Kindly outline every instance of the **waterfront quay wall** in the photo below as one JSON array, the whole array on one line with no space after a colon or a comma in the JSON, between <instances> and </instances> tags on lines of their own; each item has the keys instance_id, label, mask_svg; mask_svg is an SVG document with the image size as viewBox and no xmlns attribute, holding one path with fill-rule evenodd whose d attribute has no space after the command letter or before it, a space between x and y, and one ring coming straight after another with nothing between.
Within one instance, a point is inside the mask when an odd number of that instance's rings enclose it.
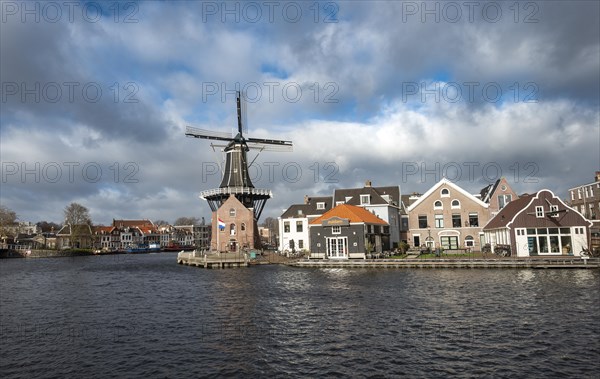
<instances>
[{"instance_id":1,"label":"waterfront quay wall","mask_svg":"<svg viewBox=\"0 0 600 379\"><path fill-rule=\"evenodd\" d=\"M21 249L0 249L0 258L46 258L65 257L82 256L93 255L92 251L82 250L43 250L33 249L29 250Z\"/></svg>"},{"instance_id":2,"label":"waterfront quay wall","mask_svg":"<svg viewBox=\"0 0 600 379\"><path fill-rule=\"evenodd\" d=\"M600 258L595 258L583 259L579 257L573 257L571 258L546 258L524 259L399 259L365 260L336 260L332 259L322 260L303 260L287 264L290 266L302 268L475 268L488 268L492 269L499 268L521 268L544 269L600 269Z\"/></svg>"}]
</instances>

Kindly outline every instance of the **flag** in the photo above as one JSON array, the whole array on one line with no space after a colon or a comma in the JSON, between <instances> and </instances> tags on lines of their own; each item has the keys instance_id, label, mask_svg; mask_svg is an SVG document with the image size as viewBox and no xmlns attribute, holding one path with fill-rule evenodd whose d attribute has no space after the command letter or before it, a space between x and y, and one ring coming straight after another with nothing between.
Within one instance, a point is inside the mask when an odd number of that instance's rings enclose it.
<instances>
[{"instance_id":1,"label":"flag","mask_svg":"<svg viewBox=\"0 0 600 379\"><path fill-rule=\"evenodd\" d=\"M225 222L219 218L218 219L218 226L220 231L221 229L221 231L225 229Z\"/></svg>"}]
</instances>

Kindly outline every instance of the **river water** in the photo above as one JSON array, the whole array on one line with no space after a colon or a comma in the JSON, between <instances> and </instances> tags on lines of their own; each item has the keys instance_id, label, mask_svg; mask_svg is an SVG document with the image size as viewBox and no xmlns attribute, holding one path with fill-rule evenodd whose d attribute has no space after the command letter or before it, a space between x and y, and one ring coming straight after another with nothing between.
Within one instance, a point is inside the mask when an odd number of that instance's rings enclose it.
<instances>
[{"instance_id":1,"label":"river water","mask_svg":"<svg viewBox=\"0 0 600 379\"><path fill-rule=\"evenodd\" d=\"M44 259L0 260L0 378L66 377L79 378L90 377L378 377L559 377L596 378L600 369L600 274L597 270L459 269L300 269L275 265L223 270L208 270L176 264L175 253Z\"/></svg>"}]
</instances>

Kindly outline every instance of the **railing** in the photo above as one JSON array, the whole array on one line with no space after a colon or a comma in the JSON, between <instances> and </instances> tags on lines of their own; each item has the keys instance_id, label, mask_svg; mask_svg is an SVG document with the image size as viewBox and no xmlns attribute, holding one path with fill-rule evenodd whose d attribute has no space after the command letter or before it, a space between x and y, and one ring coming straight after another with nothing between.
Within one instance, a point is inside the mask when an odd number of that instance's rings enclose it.
<instances>
[{"instance_id":1,"label":"railing","mask_svg":"<svg viewBox=\"0 0 600 379\"><path fill-rule=\"evenodd\" d=\"M248 187L227 187L223 188L219 188L208 190L202 191L199 196L204 199L209 196L225 194L250 194L272 196L271 190L265 189L260 189Z\"/></svg>"}]
</instances>

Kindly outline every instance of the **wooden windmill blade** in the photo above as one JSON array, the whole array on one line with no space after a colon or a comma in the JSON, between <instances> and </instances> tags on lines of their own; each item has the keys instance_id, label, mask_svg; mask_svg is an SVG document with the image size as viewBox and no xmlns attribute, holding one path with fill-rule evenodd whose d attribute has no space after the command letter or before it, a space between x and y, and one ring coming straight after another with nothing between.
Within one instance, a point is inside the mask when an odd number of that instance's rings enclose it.
<instances>
[{"instance_id":1,"label":"wooden windmill blade","mask_svg":"<svg viewBox=\"0 0 600 379\"><path fill-rule=\"evenodd\" d=\"M187 126L185 135L189 137L199 138L204 139L210 139L214 140L231 141L232 137L231 133L225 132L219 132L202 129L189 126Z\"/></svg>"},{"instance_id":2,"label":"wooden windmill blade","mask_svg":"<svg viewBox=\"0 0 600 379\"><path fill-rule=\"evenodd\" d=\"M261 143L248 141L247 146L251 149L263 151L289 152L293 151L293 144L275 144ZM286 140L281 142L287 142Z\"/></svg>"}]
</instances>

